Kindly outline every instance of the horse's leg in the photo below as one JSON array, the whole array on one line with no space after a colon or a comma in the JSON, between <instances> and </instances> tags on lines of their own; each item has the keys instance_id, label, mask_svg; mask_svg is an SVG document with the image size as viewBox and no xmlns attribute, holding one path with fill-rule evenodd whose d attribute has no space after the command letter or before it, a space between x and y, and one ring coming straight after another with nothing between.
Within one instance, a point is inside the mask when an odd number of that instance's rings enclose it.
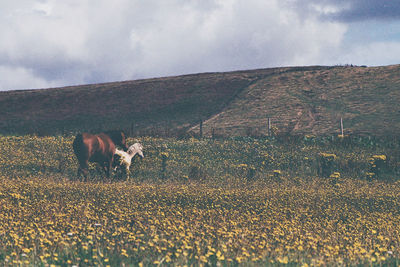
<instances>
[{"instance_id":1,"label":"horse's leg","mask_svg":"<svg viewBox=\"0 0 400 267\"><path fill-rule=\"evenodd\" d=\"M112 168L112 160L108 162L106 166L106 172L107 178L110 178L110 172Z\"/></svg>"},{"instance_id":2,"label":"horse's leg","mask_svg":"<svg viewBox=\"0 0 400 267\"><path fill-rule=\"evenodd\" d=\"M80 162L78 169L77 176L78 181L80 178L81 173L84 177L84 181L86 182L87 181L88 171L88 162L86 161L84 162Z\"/></svg>"},{"instance_id":3,"label":"horse's leg","mask_svg":"<svg viewBox=\"0 0 400 267\"><path fill-rule=\"evenodd\" d=\"M107 164L104 160L103 162L99 162L101 172L100 174L104 172L104 174L108 175L107 174L107 170L106 166Z\"/></svg>"},{"instance_id":4,"label":"horse's leg","mask_svg":"<svg viewBox=\"0 0 400 267\"><path fill-rule=\"evenodd\" d=\"M101 166L105 174L107 175L107 163L106 162L101 165L103 166Z\"/></svg>"},{"instance_id":5,"label":"horse's leg","mask_svg":"<svg viewBox=\"0 0 400 267\"><path fill-rule=\"evenodd\" d=\"M81 167L79 165L77 172L76 180L79 180L80 178L81 171Z\"/></svg>"},{"instance_id":6,"label":"horse's leg","mask_svg":"<svg viewBox=\"0 0 400 267\"><path fill-rule=\"evenodd\" d=\"M84 177L84 182L87 182L88 180L88 167L87 167L83 169L82 168L82 172Z\"/></svg>"},{"instance_id":7,"label":"horse's leg","mask_svg":"<svg viewBox=\"0 0 400 267\"><path fill-rule=\"evenodd\" d=\"M129 173L129 166L128 165L124 166L126 167L125 170L126 176L126 180L129 181L130 180Z\"/></svg>"},{"instance_id":8,"label":"horse's leg","mask_svg":"<svg viewBox=\"0 0 400 267\"><path fill-rule=\"evenodd\" d=\"M102 163L101 166L104 171L107 178L109 179L110 177L110 171L112 166L112 162L108 161L106 163L106 161Z\"/></svg>"},{"instance_id":9,"label":"horse's leg","mask_svg":"<svg viewBox=\"0 0 400 267\"><path fill-rule=\"evenodd\" d=\"M110 178L113 165L114 159L114 154L111 154L109 160L108 158L107 167L107 177Z\"/></svg>"},{"instance_id":10,"label":"horse's leg","mask_svg":"<svg viewBox=\"0 0 400 267\"><path fill-rule=\"evenodd\" d=\"M77 176L77 180L80 180L82 174L83 176L84 179L82 180L85 181L87 180L88 170L86 168L78 167Z\"/></svg>"}]
</instances>

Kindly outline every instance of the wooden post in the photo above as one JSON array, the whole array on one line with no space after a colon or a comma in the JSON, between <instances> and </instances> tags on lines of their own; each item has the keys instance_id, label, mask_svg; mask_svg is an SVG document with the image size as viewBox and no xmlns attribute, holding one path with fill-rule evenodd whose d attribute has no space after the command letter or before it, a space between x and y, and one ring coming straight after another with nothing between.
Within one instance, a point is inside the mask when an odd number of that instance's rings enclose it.
<instances>
[{"instance_id":1,"label":"wooden post","mask_svg":"<svg viewBox=\"0 0 400 267\"><path fill-rule=\"evenodd\" d=\"M266 119L268 119L268 123L267 121L268 127L268 136L271 136L271 121L269 117Z\"/></svg>"},{"instance_id":2,"label":"wooden post","mask_svg":"<svg viewBox=\"0 0 400 267\"><path fill-rule=\"evenodd\" d=\"M343 125L343 121L342 116L340 121L341 131L341 136L343 137L344 136Z\"/></svg>"},{"instance_id":3,"label":"wooden post","mask_svg":"<svg viewBox=\"0 0 400 267\"><path fill-rule=\"evenodd\" d=\"M200 133L199 134L201 139L203 136L203 122L201 118L200 123Z\"/></svg>"}]
</instances>

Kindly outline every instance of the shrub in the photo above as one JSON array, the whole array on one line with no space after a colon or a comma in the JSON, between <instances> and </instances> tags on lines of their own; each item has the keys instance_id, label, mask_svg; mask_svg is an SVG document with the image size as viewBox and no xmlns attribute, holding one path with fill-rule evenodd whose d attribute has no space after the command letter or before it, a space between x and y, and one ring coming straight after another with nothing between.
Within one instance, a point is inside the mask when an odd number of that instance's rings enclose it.
<instances>
[{"instance_id":1,"label":"shrub","mask_svg":"<svg viewBox=\"0 0 400 267\"><path fill-rule=\"evenodd\" d=\"M335 164L336 155L335 154L325 153L323 152L318 154L317 163L318 161L318 174L323 177L330 177L334 170Z\"/></svg>"},{"instance_id":2,"label":"shrub","mask_svg":"<svg viewBox=\"0 0 400 267\"><path fill-rule=\"evenodd\" d=\"M373 173L374 174L371 178L376 177L374 178L378 178L385 174L388 170L387 161L386 155L373 155L369 160L370 168L369 173Z\"/></svg>"}]
</instances>

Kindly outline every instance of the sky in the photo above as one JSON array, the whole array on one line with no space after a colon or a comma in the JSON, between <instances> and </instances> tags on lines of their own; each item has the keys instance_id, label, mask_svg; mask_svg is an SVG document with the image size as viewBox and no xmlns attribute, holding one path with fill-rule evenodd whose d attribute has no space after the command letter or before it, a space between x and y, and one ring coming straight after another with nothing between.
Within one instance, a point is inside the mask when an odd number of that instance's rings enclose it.
<instances>
[{"instance_id":1,"label":"sky","mask_svg":"<svg viewBox=\"0 0 400 267\"><path fill-rule=\"evenodd\" d=\"M45 88L84 84L130 80L205 72L217 72L288 66L339 65L351 64L355 65L382 66L400 63L400 0L157 0L64 0L0 0L0 91L9 90Z\"/></svg>"}]
</instances>

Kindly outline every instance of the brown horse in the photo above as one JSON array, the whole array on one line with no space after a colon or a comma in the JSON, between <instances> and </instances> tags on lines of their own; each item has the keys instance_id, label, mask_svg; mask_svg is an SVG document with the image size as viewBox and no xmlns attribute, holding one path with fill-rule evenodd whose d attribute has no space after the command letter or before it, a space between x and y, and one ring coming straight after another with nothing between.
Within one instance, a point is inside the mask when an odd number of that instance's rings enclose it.
<instances>
[{"instance_id":1,"label":"brown horse","mask_svg":"<svg viewBox=\"0 0 400 267\"><path fill-rule=\"evenodd\" d=\"M86 133L78 134L73 142L73 148L79 164L77 175L79 179L81 173L83 174L86 182L88 171L88 162L95 162L99 164L104 170L108 178L110 177L110 172L112 165L116 148L116 144L120 146L125 150L127 150L126 139L124 132L120 131L109 131L98 134L94 134Z\"/></svg>"}]
</instances>

